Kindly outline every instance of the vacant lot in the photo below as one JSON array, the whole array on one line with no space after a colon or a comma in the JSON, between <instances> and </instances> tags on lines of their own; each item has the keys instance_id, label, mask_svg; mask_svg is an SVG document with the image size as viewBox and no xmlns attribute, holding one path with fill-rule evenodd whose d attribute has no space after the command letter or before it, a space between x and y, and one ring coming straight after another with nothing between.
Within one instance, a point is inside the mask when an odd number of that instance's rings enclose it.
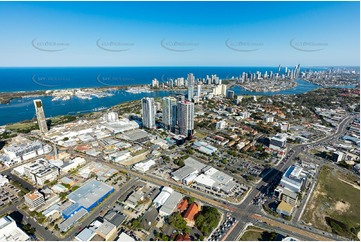
<instances>
[{"instance_id":1,"label":"vacant lot","mask_svg":"<svg viewBox=\"0 0 361 242\"><path fill-rule=\"evenodd\" d=\"M344 175L340 172L330 167L324 166L321 170L316 187L312 195L311 199L303 216L303 220L307 223L312 224L314 227L353 239L357 239L357 234L360 228L360 190L353 185L355 180L353 177Z\"/></svg>"},{"instance_id":2,"label":"vacant lot","mask_svg":"<svg viewBox=\"0 0 361 242\"><path fill-rule=\"evenodd\" d=\"M9 130L22 133L27 133L31 131L32 130L38 129L38 126L36 122L28 122L20 123L21 122L9 125L6 126L6 129Z\"/></svg>"},{"instance_id":3,"label":"vacant lot","mask_svg":"<svg viewBox=\"0 0 361 242\"><path fill-rule=\"evenodd\" d=\"M253 226L249 226L241 238L241 241L272 241L276 239L277 235L278 234L274 232L270 232L258 227Z\"/></svg>"}]
</instances>

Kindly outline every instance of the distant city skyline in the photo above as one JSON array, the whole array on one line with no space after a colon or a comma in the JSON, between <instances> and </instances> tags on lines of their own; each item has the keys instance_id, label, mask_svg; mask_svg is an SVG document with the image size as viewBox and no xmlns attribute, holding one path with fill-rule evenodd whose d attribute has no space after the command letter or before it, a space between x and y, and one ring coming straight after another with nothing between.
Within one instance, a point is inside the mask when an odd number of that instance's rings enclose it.
<instances>
[{"instance_id":1,"label":"distant city skyline","mask_svg":"<svg viewBox=\"0 0 361 242\"><path fill-rule=\"evenodd\" d=\"M360 2L140 2L0 2L0 16L2 37L0 41L0 67L59 67L126 66L276 66L294 66L298 64L304 67L313 66L360 66Z\"/></svg>"}]
</instances>

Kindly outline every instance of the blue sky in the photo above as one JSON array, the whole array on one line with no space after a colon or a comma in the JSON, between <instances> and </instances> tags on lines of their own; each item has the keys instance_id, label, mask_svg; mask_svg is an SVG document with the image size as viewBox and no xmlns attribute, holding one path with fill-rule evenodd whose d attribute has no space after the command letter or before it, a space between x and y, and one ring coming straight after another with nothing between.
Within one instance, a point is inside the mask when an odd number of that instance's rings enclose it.
<instances>
[{"instance_id":1,"label":"blue sky","mask_svg":"<svg viewBox=\"0 0 361 242\"><path fill-rule=\"evenodd\" d=\"M6 67L11 66L275 66L279 64L293 66L297 64L304 66L353 65L359 66L360 62L360 12L359 2L0 2L0 66Z\"/></svg>"}]
</instances>

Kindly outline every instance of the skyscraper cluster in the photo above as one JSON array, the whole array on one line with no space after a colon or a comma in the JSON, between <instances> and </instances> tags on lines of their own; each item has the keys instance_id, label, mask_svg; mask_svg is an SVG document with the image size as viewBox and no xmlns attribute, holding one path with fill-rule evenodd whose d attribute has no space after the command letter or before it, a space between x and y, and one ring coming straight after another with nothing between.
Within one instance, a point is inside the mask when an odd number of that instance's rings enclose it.
<instances>
[{"instance_id":1,"label":"skyscraper cluster","mask_svg":"<svg viewBox=\"0 0 361 242\"><path fill-rule=\"evenodd\" d=\"M164 97L161 104L162 114L162 122L165 129L178 134L183 135L189 138L193 135L194 129L194 104L192 101L194 97L194 84L195 80L194 75L190 73L187 78L187 83L188 87L187 98L183 95L178 95L175 97ZM142 107L142 111L143 127L151 129L156 128L155 120L156 114L156 109L154 99L149 97L145 97L141 99ZM197 85L197 96L200 96L201 92L201 85Z\"/></svg>"}]
</instances>

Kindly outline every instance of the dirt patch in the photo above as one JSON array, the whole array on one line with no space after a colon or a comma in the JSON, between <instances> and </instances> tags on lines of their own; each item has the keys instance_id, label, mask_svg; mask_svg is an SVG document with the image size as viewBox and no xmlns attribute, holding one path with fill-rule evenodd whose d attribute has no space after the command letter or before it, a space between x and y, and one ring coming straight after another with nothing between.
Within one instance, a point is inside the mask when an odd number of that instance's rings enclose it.
<instances>
[{"instance_id":1,"label":"dirt patch","mask_svg":"<svg viewBox=\"0 0 361 242\"><path fill-rule=\"evenodd\" d=\"M360 190L360 186L357 185L350 182L344 180L340 178L339 179L339 180L347 184L352 186L357 189Z\"/></svg>"},{"instance_id":2,"label":"dirt patch","mask_svg":"<svg viewBox=\"0 0 361 242\"><path fill-rule=\"evenodd\" d=\"M342 213L347 212L350 207L350 204L346 202L342 201L337 201L334 207L335 210Z\"/></svg>"}]
</instances>

